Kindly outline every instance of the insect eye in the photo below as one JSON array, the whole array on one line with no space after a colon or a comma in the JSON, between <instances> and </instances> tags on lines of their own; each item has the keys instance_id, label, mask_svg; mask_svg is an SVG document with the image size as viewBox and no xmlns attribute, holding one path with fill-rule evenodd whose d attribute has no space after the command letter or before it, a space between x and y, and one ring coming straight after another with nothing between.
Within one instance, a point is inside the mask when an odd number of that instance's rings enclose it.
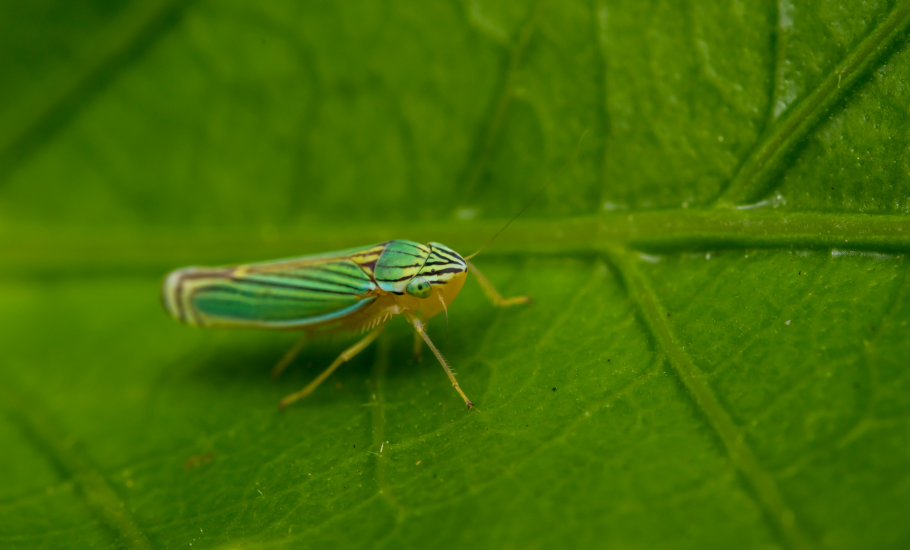
<instances>
[{"instance_id":1,"label":"insect eye","mask_svg":"<svg viewBox=\"0 0 910 550\"><path fill-rule=\"evenodd\" d=\"M431 292L431 285L425 278L418 276L412 279L408 284L406 288L407 294L419 298L424 299L430 296Z\"/></svg>"}]
</instances>

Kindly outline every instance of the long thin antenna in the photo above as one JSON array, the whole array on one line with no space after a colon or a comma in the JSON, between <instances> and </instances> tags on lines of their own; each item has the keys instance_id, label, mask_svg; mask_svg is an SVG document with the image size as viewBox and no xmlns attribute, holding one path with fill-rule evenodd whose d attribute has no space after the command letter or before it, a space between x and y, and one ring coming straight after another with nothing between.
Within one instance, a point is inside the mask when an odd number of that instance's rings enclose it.
<instances>
[{"instance_id":1,"label":"long thin antenna","mask_svg":"<svg viewBox=\"0 0 910 550\"><path fill-rule=\"evenodd\" d=\"M516 215L512 218L495 234L482 246L474 253L464 258L465 260L469 260L477 255L502 233L542 195L546 190L574 161L579 153L581 144L588 131L586 129L581 136L577 144L572 156L560 169L525 205Z\"/></svg>"}]
</instances>

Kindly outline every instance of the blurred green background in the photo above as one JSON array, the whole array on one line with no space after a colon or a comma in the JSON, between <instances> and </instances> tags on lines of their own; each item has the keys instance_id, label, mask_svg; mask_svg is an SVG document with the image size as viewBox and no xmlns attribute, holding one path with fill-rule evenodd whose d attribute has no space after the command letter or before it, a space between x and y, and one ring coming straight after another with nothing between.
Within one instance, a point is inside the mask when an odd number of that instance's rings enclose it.
<instances>
[{"instance_id":1,"label":"blurred green background","mask_svg":"<svg viewBox=\"0 0 910 550\"><path fill-rule=\"evenodd\" d=\"M910 542L910 325L910 105L907 1L674 2L666 1L259 2L155 0L67 2L46 0L0 4L0 544L4 548L552 548L906 548ZM315 343L275 382L267 372L295 340L294 333L192 330L167 319L157 298L161 275L182 265L234 263L319 252L396 238L443 242L467 255L477 249L566 164L586 130L577 158L514 225L475 260L505 295L530 294L533 306L495 311L471 281L451 308L449 334L439 319L430 327L478 409L468 413L433 357L412 360L410 328L400 320L306 400L279 414L277 400L307 383L346 346L348 338Z\"/></svg>"}]
</instances>

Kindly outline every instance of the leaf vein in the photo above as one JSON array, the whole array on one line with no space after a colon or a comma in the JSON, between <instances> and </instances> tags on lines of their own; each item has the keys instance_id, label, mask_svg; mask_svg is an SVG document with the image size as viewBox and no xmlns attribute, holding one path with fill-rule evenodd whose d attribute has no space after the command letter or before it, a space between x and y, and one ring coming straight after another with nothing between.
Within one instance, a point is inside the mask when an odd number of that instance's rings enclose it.
<instances>
[{"instance_id":1,"label":"leaf vein","mask_svg":"<svg viewBox=\"0 0 910 550\"><path fill-rule=\"evenodd\" d=\"M152 549L152 543L128 512L124 502L108 482L91 464L66 437L59 433L44 414L34 410L34 402L22 398L17 395L5 381L0 386L0 405L10 418L47 458L65 475L70 476L79 488L79 493L86 505L101 521L105 526L118 534L129 548L142 549Z\"/></svg>"},{"instance_id":2,"label":"leaf vein","mask_svg":"<svg viewBox=\"0 0 910 550\"><path fill-rule=\"evenodd\" d=\"M155 38L175 14L185 7L189 0L149 0L139 2L111 24L96 46L95 58L75 74L69 75L34 97L27 105L19 106L20 114L16 122L0 130L0 180L8 173L12 164L39 145L41 134L53 124L55 119L67 115L76 108L80 98L90 94L99 83L129 61L129 54Z\"/></svg>"},{"instance_id":3,"label":"leaf vein","mask_svg":"<svg viewBox=\"0 0 910 550\"><path fill-rule=\"evenodd\" d=\"M791 508L786 504L772 476L762 469L740 431L704 379L704 375L677 343L666 322L664 313L653 292L625 252L613 249L605 249L606 258L622 274L631 297L636 301L650 331L677 374L690 393L698 409L704 414L710 425L723 444L732 462L745 479L757 498L757 502L786 546L796 549L807 549L813 546L802 531Z\"/></svg>"},{"instance_id":4,"label":"leaf vein","mask_svg":"<svg viewBox=\"0 0 910 550\"><path fill-rule=\"evenodd\" d=\"M773 184L771 177L782 169L783 161L834 106L838 104L868 71L885 57L892 45L905 36L903 30L910 19L910 1L904 1L895 6L890 15L874 30L807 96L787 115L767 133L765 138L758 143L727 187L715 201L715 205L726 206L749 203L760 198Z\"/></svg>"}]
</instances>

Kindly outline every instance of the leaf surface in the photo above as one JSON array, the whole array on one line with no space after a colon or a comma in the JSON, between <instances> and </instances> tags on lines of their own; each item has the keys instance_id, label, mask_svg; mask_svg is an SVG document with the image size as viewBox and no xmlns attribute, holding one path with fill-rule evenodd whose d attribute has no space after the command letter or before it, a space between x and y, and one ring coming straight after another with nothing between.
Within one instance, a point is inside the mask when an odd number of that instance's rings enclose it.
<instances>
[{"instance_id":1,"label":"leaf surface","mask_svg":"<svg viewBox=\"0 0 910 550\"><path fill-rule=\"evenodd\" d=\"M904 517L910 504L910 338L910 175L908 98L910 2L677 3L654 1L283 4L275 2L137 1L5 7L0 64L15 83L0 90L0 306L4 343L0 361L0 546L7 548L307 548L342 547L903 548L910 540ZM525 214L474 261L505 295L530 294L534 305L495 311L471 282L451 308L448 332L439 318L429 328L478 410L468 412L431 355L414 362L410 329L400 320L307 399L279 414L277 400L310 382L350 342L347 338L312 343L279 381L267 372L296 339L288 333L194 330L174 323L161 312L157 286L167 269L316 253L397 238L442 242L468 255L482 245L566 163L586 129L578 156Z\"/></svg>"}]
</instances>

